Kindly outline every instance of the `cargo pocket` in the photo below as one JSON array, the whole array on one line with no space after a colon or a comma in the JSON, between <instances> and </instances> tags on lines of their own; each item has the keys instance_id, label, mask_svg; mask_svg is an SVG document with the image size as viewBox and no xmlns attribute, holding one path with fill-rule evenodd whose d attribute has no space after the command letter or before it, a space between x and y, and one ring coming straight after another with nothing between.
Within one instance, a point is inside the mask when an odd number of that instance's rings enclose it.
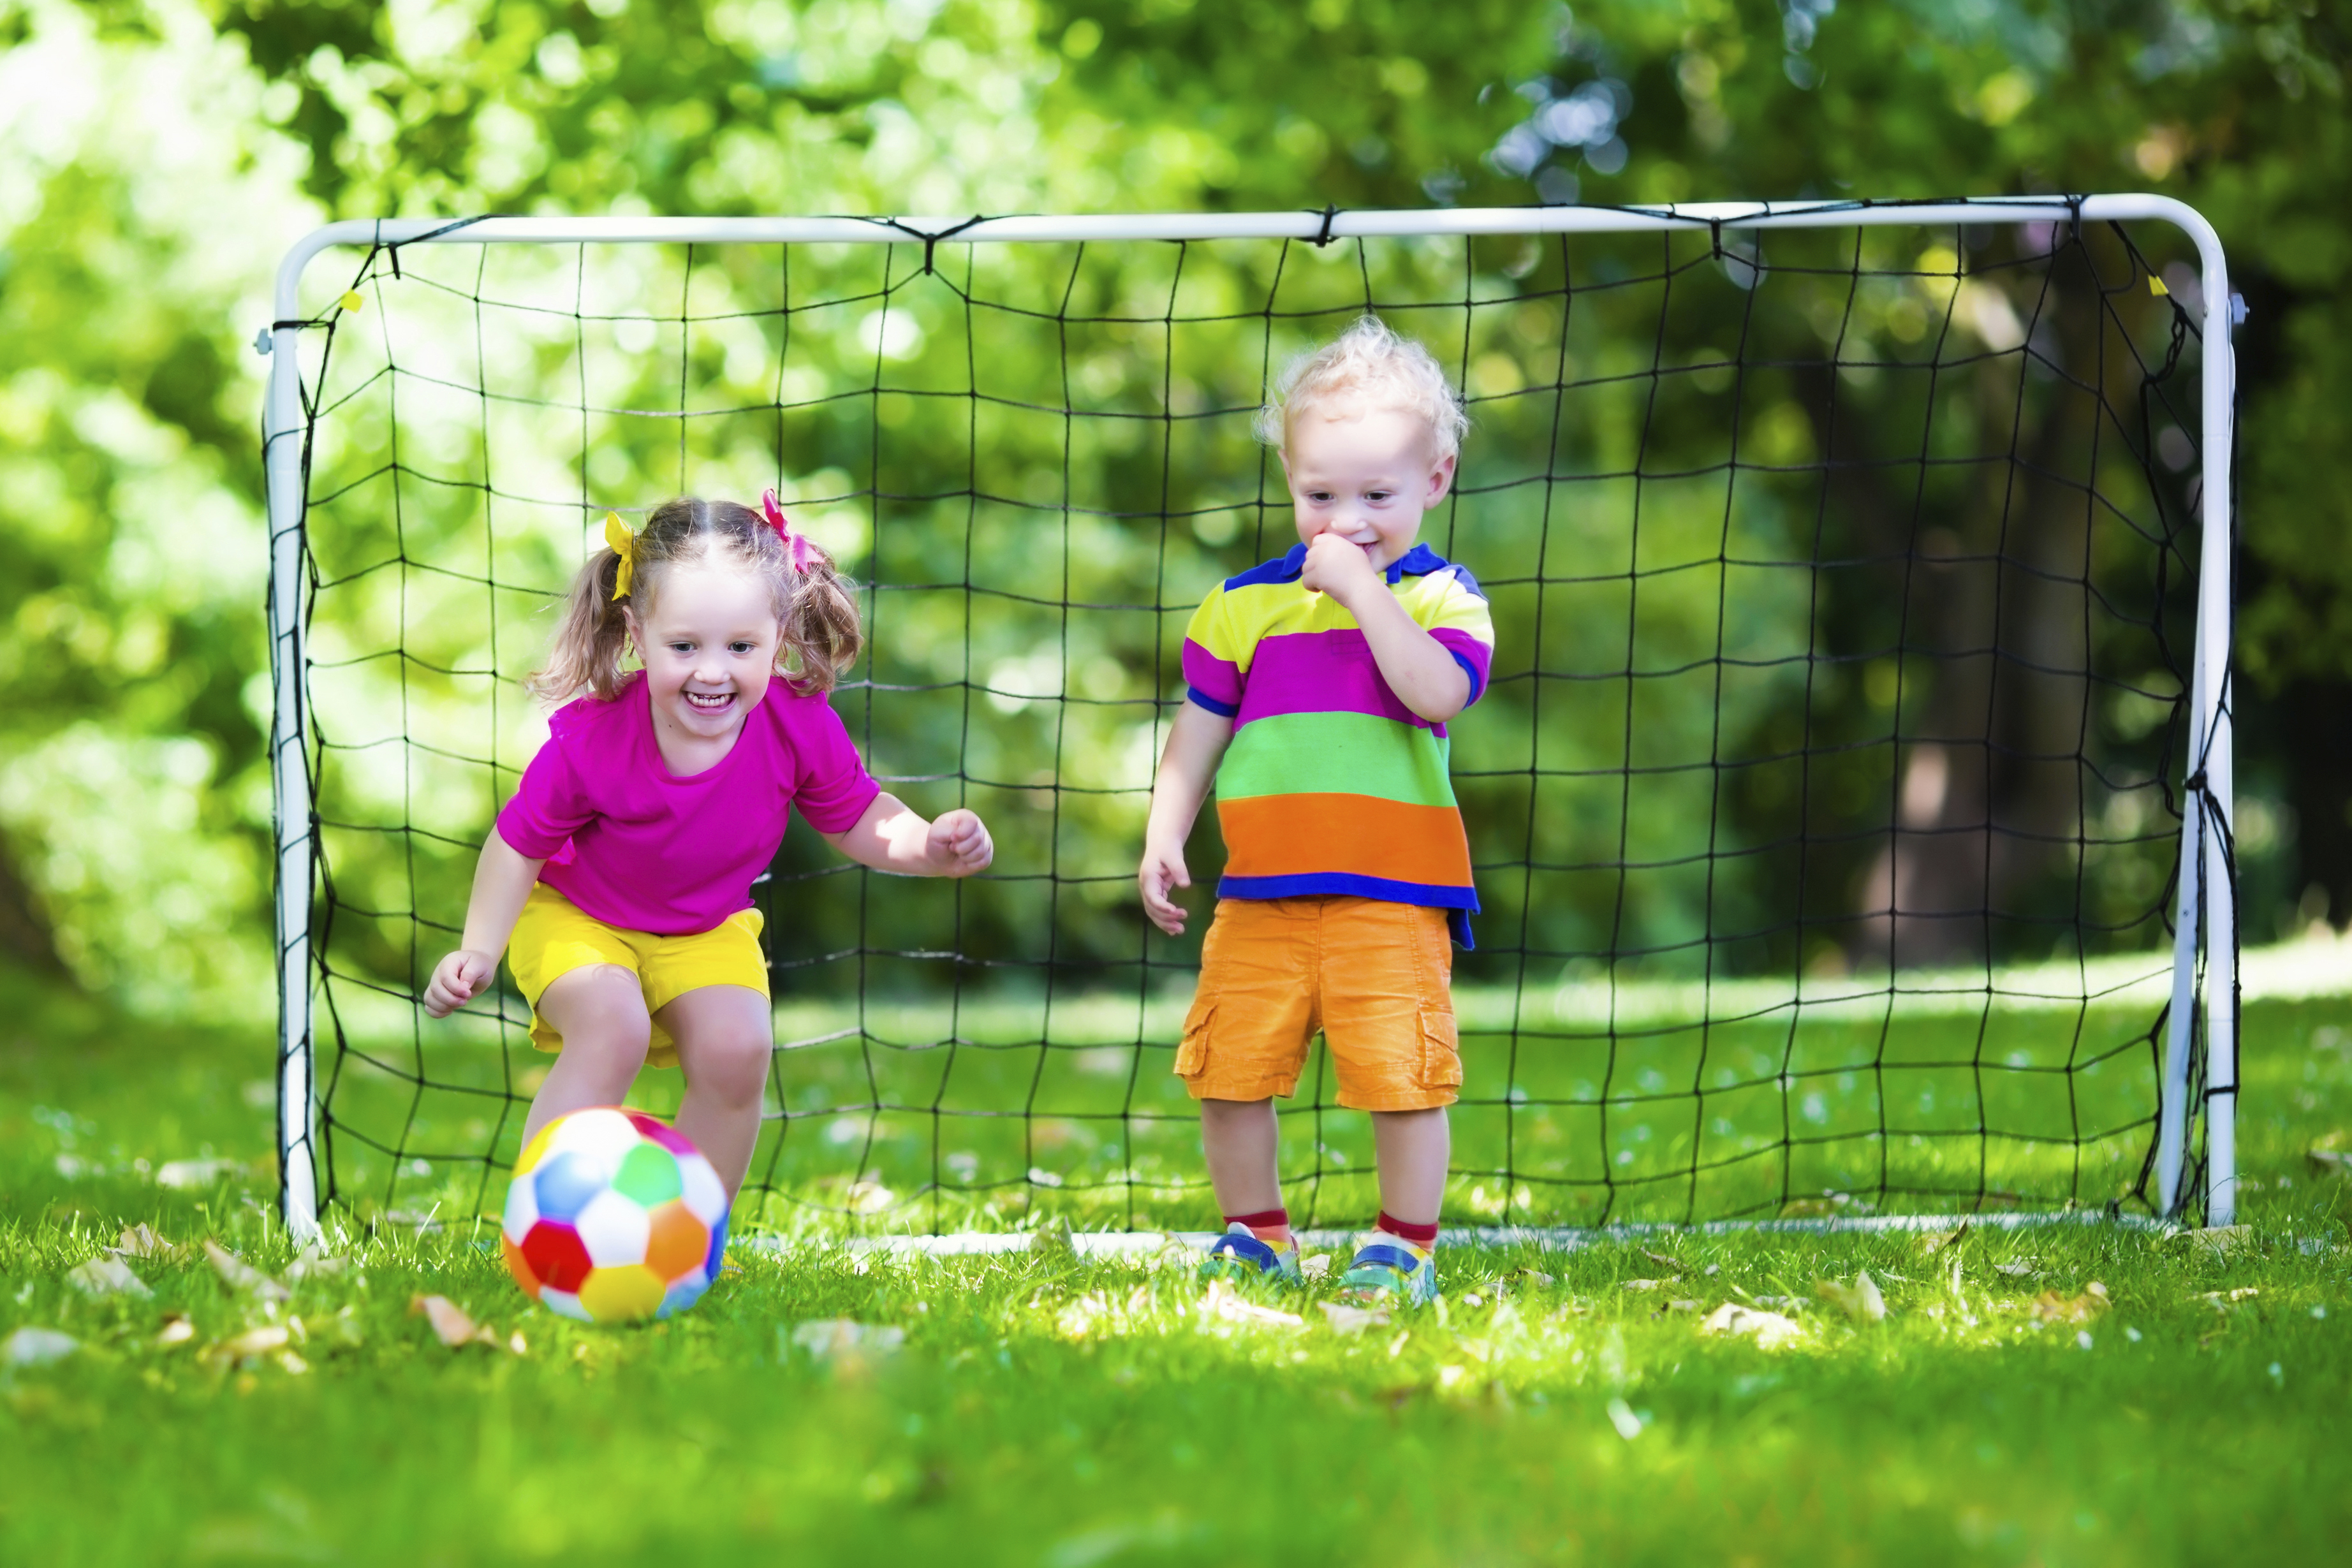
<instances>
[{"instance_id":1,"label":"cargo pocket","mask_svg":"<svg viewBox=\"0 0 2352 1568\"><path fill-rule=\"evenodd\" d=\"M1421 1010L1422 1058L1421 1084L1425 1088L1457 1088L1464 1080L1458 1047L1457 1019L1454 1011L1425 1008Z\"/></svg>"},{"instance_id":2,"label":"cargo pocket","mask_svg":"<svg viewBox=\"0 0 2352 1568\"><path fill-rule=\"evenodd\" d=\"M1216 1009L1213 1004L1206 1008L1195 1008L1187 1018L1183 1036L1177 1053L1174 1071L1177 1075L1189 1079L1198 1079L1207 1068L1210 1033Z\"/></svg>"}]
</instances>

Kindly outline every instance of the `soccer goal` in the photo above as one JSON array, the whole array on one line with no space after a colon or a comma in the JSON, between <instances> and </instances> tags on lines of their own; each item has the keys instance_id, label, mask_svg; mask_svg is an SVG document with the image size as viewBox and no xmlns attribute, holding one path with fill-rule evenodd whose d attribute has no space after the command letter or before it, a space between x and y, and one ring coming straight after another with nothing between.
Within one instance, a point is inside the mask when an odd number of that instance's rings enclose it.
<instances>
[{"instance_id":1,"label":"soccer goal","mask_svg":"<svg viewBox=\"0 0 2352 1568\"><path fill-rule=\"evenodd\" d=\"M1132 881L1154 761L1179 700L1181 627L1208 588L1293 542L1287 490L1250 421L1281 364L1369 309L1431 347L1464 391L1473 423L1455 491L1423 536L1483 582L1499 637L1490 691L1451 727L1482 908L1455 974L1465 1071L1445 1217L1455 1227L1553 1228L2074 1211L2232 1218L2237 916L2231 844L2231 297L2214 231L2177 201L2126 195L1927 202L1001 218L490 219L336 223L302 240L278 272L265 436L272 547L283 1206L288 1225L464 1219L497 1206L540 1058L510 990L436 1023L415 998L460 927L477 846L546 727L520 686L607 510L634 517L678 492L751 498L769 486L861 582L871 650L833 699L880 778L921 810L973 806L997 833L994 871L965 883L894 880L848 865L797 824L761 885L778 1022L765 1126L736 1223L791 1235L1192 1228L1213 1221L1192 1109L1170 1071L1198 952L1141 920ZM1310 1226L1367 1221L1376 1207L1365 1119L1337 1108L1320 1046L1280 1124L1287 1194ZM1192 852L1205 889L1221 858L1208 814ZM676 1076L654 1073L641 1103L671 1110Z\"/></svg>"}]
</instances>

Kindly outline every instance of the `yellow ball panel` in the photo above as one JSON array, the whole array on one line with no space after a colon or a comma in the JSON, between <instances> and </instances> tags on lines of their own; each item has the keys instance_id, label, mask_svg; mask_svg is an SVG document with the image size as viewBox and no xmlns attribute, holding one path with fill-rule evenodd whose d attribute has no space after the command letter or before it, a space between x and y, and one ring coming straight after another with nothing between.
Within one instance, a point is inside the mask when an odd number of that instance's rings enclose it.
<instances>
[{"instance_id":1,"label":"yellow ball panel","mask_svg":"<svg viewBox=\"0 0 2352 1568\"><path fill-rule=\"evenodd\" d=\"M642 1263L595 1269L577 1291L580 1304L593 1320L604 1322L624 1321L651 1316L659 1306L667 1291L663 1280Z\"/></svg>"}]
</instances>

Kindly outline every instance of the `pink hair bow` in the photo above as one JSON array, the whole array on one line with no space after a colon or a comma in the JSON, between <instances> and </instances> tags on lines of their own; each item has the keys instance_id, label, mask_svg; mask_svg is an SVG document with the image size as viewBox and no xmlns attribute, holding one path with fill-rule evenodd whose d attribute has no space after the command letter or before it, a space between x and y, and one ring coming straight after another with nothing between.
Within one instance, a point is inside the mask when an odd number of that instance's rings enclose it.
<instances>
[{"instance_id":1,"label":"pink hair bow","mask_svg":"<svg viewBox=\"0 0 2352 1568\"><path fill-rule=\"evenodd\" d=\"M808 571L808 555L810 542L804 534L795 533L791 528L782 508L775 489L770 488L762 493L762 509L766 518L788 550L792 568L797 574Z\"/></svg>"}]
</instances>

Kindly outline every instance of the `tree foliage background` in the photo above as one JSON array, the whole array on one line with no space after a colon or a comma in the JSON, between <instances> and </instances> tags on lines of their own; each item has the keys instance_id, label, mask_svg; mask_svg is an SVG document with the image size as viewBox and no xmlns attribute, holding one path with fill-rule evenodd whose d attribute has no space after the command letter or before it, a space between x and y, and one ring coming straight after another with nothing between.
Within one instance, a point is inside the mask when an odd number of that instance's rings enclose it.
<instances>
[{"instance_id":1,"label":"tree foliage background","mask_svg":"<svg viewBox=\"0 0 2352 1568\"><path fill-rule=\"evenodd\" d=\"M2352 5L2202 3L1629 0L1567 6L1465 0L1432 27L1425 9L1374 0L1244 7L1194 0L920 0L275 3L0 1L0 611L9 703L0 712L0 936L22 956L153 1009L266 1007L268 793L257 330L277 256L325 217L490 212L962 212L1226 209L2150 189L2184 197L2216 222L2254 315L2239 345L2242 396L2242 827L2255 939L2352 904L2341 702L2352 685L2352 567L2338 541L2351 475L2343 276L2352 261L2343 78Z\"/></svg>"}]
</instances>

